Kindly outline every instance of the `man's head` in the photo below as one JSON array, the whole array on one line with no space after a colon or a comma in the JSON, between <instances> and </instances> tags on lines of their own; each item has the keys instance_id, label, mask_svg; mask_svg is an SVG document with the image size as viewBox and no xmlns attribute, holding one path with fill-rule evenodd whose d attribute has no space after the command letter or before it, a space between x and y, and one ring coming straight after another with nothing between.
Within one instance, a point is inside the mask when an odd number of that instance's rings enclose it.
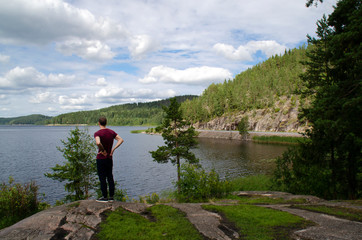
<instances>
[{"instance_id":1,"label":"man's head","mask_svg":"<svg viewBox=\"0 0 362 240\"><path fill-rule=\"evenodd\" d=\"M107 121L106 117L100 117L98 122L99 122L100 125L105 127L107 125Z\"/></svg>"}]
</instances>

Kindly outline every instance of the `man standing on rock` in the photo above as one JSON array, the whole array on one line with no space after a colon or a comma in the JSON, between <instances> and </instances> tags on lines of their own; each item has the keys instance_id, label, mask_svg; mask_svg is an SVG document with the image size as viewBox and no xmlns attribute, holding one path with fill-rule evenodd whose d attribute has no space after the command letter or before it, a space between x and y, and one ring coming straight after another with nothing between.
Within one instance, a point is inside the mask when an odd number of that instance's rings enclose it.
<instances>
[{"instance_id":1,"label":"man standing on rock","mask_svg":"<svg viewBox=\"0 0 362 240\"><path fill-rule=\"evenodd\" d=\"M100 129L94 135L96 143L98 147L97 162L97 170L100 182L103 197L97 200L97 202L113 202L114 198L115 187L113 175L113 153L124 141L117 133L110 129L106 127L107 123L107 119L104 117L100 117L98 122ZM118 140L116 144L113 148L114 139ZM109 193L109 197L108 199L107 183L108 181Z\"/></svg>"}]
</instances>

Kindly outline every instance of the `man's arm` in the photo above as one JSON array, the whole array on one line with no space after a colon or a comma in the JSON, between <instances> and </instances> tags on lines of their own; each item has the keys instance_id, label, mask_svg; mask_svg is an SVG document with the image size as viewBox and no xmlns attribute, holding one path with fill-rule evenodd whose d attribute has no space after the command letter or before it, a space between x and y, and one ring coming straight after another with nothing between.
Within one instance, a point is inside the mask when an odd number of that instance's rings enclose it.
<instances>
[{"instance_id":1,"label":"man's arm","mask_svg":"<svg viewBox=\"0 0 362 240\"><path fill-rule=\"evenodd\" d=\"M96 143L97 147L98 146L100 153L104 155L105 156L107 156L107 153L102 144L100 140L100 137L98 136L95 137Z\"/></svg>"},{"instance_id":2,"label":"man's arm","mask_svg":"<svg viewBox=\"0 0 362 240\"><path fill-rule=\"evenodd\" d=\"M110 154L110 156L112 156L114 151L125 141L117 134L115 138L117 142L115 146L113 148Z\"/></svg>"}]
</instances>

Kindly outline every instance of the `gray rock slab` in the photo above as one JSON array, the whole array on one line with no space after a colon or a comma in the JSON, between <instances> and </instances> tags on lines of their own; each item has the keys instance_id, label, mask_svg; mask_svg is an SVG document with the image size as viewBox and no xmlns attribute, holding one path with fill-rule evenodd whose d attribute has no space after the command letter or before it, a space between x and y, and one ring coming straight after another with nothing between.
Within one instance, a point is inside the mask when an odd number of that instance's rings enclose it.
<instances>
[{"instance_id":1,"label":"gray rock slab","mask_svg":"<svg viewBox=\"0 0 362 240\"><path fill-rule=\"evenodd\" d=\"M202 209L201 204L196 204L192 203L186 204L173 203L168 205L178 209L186 214L186 216L190 222L194 225L197 230L208 239L223 240L239 239L239 234L221 223L222 217L216 213L210 212ZM226 227L229 233L227 236L225 232L220 229Z\"/></svg>"},{"instance_id":2,"label":"gray rock slab","mask_svg":"<svg viewBox=\"0 0 362 240\"><path fill-rule=\"evenodd\" d=\"M317 226L313 226L306 229L301 230L294 232L294 238L297 239L325 240L362 240L362 223L338 218L333 216L313 212L294 208L289 208L289 205L261 205L264 207L275 209L287 212L304 218L313 222L317 224Z\"/></svg>"}]
</instances>

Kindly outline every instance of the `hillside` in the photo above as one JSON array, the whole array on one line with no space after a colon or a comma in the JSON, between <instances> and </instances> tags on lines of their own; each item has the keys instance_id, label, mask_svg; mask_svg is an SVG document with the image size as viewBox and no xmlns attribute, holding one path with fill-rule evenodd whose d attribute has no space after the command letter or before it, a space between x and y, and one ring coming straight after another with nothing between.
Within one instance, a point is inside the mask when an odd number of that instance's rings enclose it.
<instances>
[{"instance_id":1,"label":"hillside","mask_svg":"<svg viewBox=\"0 0 362 240\"><path fill-rule=\"evenodd\" d=\"M162 122L163 114L162 106L167 106L169 103L169 99L167 99L158 101L142 103L134 103L118 105L113 106L96 110L86 111L82 111L64 114L62 114L46 121L45 120L45 124L86 124L93 125L97 124L97 122L100 116L104 116L107 117L109 125L117 125L121 126L134 125L158 125ZM185 95L176 97L178 102L183 102L188 99L193 99L197 97L192 95Z\"/></svg>"},{"instance_id":2,"label":"hillside","mask_svg":"<svg viewBox=\"0 0 362 240\"><path fill-rule=\"evenodd\" d=\"M300 63L307 60L306 53L306 49L304 46L297 49L286 51L284 55L280 56L274 56L263 62L237 75L233 80L225 81L219 84L213 84L208 87L199 98L188 100L181 105L186 119L190 120L194 124L196 128L219 130L236 130L238 124L242 118L247 117L249 121L249 129L256 131L303 131L307 127L306 123L299 123L298 118L299 108L304 102L300 100L300 96L297 93L302 85L299 75L304 71L304 66Z\"/></svg>"},{"instance_id":3,"label":"hillside","mask_svg":"<svg viewBox=\"0 0 362 240\"><path fill-rule=\"evenodd\" d=\"M46 116L38 114L35 114L31 115L25 116L10 118L0 118L0 125L16 125L31 124L38 125L42 124L45 120L51 119L51 117Z\"/></svg>"}]
</instances>

